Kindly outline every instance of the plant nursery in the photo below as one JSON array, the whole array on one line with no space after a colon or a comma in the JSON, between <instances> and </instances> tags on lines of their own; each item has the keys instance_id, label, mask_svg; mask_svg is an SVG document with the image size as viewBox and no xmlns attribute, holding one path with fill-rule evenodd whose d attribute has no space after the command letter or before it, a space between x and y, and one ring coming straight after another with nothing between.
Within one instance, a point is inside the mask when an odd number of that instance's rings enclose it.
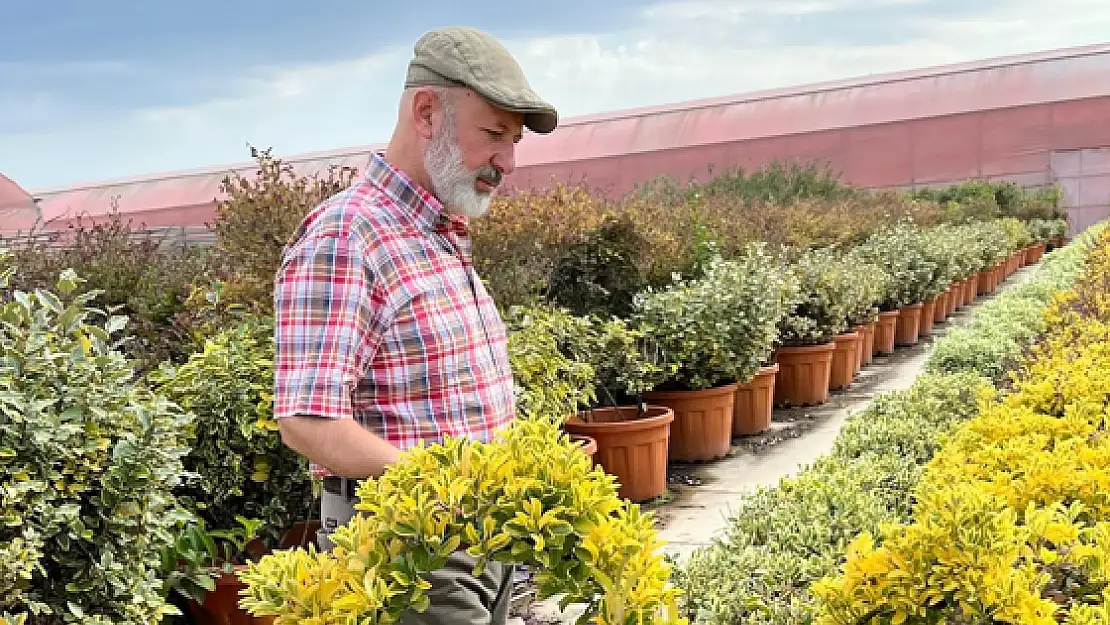
<instances>
[{"instance_id":1,"label":"plant nursery","mask_svg":"<svg viewBox=\"0 0 1110 625\"><path fill-rule=\"evenodd\" d=\"M429 605L427 576L461 548L477 559L525 565L540 597L585 606L584 618L597 625L730 624L1110 624L1110 412L1110 233L1102 223L1075 234L1059 210L1060 191L978 179L939 189L873 191L854 188L817 166L777 165L684 185L660 180L614 200L581 185L497 197L488 217L470 223L476 267L507 325L519 418L488 443L454 438L411 448L379 478L360 483L358 515L332 535L334 550L317 549L320 480L281 438L273 414L273 280L285 243L309 208L349 185L356 171L302 179L270 153L256 152L257 173L225 179L211 246L173 246L139 235L121 218L0 244L0 623L4 625L248 625L387 625ZM719 463L737 439L769 430L776 410L826 405L879 359L929 341L925 370L908 389L880 394L841 428L832 451L777 484L736 500L725 534L681 561L665 555L654 508L668 495L668 469L679 463ZM966 308L967 322L948 328L949 317Z\"/></svg>"}]
</instances>

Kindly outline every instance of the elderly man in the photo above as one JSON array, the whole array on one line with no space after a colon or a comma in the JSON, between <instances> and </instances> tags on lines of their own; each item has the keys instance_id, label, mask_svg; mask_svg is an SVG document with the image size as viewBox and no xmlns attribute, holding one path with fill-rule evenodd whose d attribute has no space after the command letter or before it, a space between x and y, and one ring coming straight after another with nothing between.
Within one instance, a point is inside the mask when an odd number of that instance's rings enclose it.
<instances>
[{"instance_id":1,"label":"elderly man","mask_svg":"<svg viewBox=\"0 0 1110 625\"><path fill-rule=\"evenodd\" d=\"M417 41L408 71L396 128L386 151L372 155L367 171L352 187L322 203L307 215L285 252L275 283L276 343L274 408L283 440L326 475L322 504L321 547L332 548L327 535L352 517L356 481L381 474L403 449L422 441L437 441L448 435L488 440L493 431L514 419L512 376L507 356L506 333L496 309L473 268L467 223L487 212L492 192L514 167L514 152L524 128L546 135L557 127L557 111L533 92L515 59L490 35L471 28L450 28L427 33ZM431 608L424 614L408 613L404 623L505 623L511 591L511 568L493 562L479 579L472 576L473 561L461 550L431 581Z\"/></svg>"}]
</instances>

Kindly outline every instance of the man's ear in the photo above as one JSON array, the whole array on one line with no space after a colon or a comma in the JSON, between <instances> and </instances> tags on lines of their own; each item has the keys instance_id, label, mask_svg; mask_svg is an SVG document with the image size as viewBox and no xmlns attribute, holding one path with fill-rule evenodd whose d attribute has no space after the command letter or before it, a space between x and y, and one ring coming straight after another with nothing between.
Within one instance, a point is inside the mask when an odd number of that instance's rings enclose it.
<instances>
[{"instance_id":1,"label":"man's ear","mask_svg":"<svg viewBox=\"0 0 1110 625\"><path fill-rule=\"evenodd\" d=\"M431 140L434 134L434 124L436 120L436 116L441 114L441 106L433 90L428 88L415 89L412 95L410 113L412 117L411 121L418 135L427 140Z\"/></svg>"}]
</instances>

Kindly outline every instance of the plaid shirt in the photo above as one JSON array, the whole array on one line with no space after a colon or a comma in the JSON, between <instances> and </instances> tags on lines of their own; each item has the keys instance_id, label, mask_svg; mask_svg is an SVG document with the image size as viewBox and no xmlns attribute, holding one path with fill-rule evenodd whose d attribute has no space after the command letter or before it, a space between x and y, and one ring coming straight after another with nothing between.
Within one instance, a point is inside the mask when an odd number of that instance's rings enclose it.
<instances>
[{"instance_id":1,"label":"plaid shirt","mask_svg":"<svg viewBox=\"0 0 1110 625\"><path fill-rule=\"evenodd\" d=\"M508 359L506 330L495 306L473 268L466 219L448 215L434 198L375 153L363 178L310 212L285 251L275 286L276 345L274 410L276 419L303 414L335 419L354 418L367 429L402 449L424 441L435 442L448 435L488 440L493 431L511 421L515 413L512 374Z\"/></svg>"}]
</instances>

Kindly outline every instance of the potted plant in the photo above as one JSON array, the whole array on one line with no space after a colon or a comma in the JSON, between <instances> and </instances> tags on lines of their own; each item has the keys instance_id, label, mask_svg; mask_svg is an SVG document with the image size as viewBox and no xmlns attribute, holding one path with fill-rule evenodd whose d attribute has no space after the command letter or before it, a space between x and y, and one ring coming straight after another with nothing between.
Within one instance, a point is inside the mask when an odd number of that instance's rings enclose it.
<instances>
[{"instance_id":1,"label":"potted plant","mask_svg":"<svg viewBox=\"0 0 1110 625\"><path fill-rule=\"evenodd\" d=\"M258 519L257 536L268 549L284 542L288 534L308 525L317 517L317 493L306 459L282 442L273 413L273 318L245 313L232 326L207 339L203 348L178 367L167 363L147 377L154 388L194 416L194 424L190 431L190 450L184 461L188 478L174 491L184 508L197 515L212 532L230 531L238 525L238 517Z\"/></svg>"},{"instance_id":2,"label":"potted plant","mask_svg":"<svg viewBox=\"0 0 1110 625\"><path fill-rule=\"evenodd\" d=\"M529 308L515 307L505 314L510 330L510 355L517 391L518 410L523 418L555 418L572 439L582 441L584 451L617 480L620 496L633 501L647 501L665 494L668 450L673 413L666 407L645 405L641 395L663 378L663 370L641 332L616 317L606 321L594 316L575 316L563 308L538 306Z\"/></svg>"},{"instance_id":3,"label":"potted plant","mask_svg":"<svg viewBox=\"0 0 1110 625\"><path fill-rule=\"evenodd\" d=\"M797 285L797 290L786 315L780 320L775 358L780 367L775 392L775 404L779 406L801 406L822 404L828 400L832 361L836 347L835 338L848 328L850 290L852 281L849 275L854 269L830 247L803 251L789 269L789 275Z\"/></svg>"},{"instance_id":4,"label":"potted plant","mask_svg":"<svg viewBox=\"0 0 1110 625\"><path fill-rule=\"evenodd\" d=\"M162 575L169 598L174 604L183 603L192 623L196 625L220 625L228 623L262 623L266 621L253 618L238 606L240 591L246 586L236 577L249 563L272 551L262 544L258 532L263 524L261 520L237 516L235 527L223 530L209 530L203 518L190 515L179 524L173 543L161 549Z\"/></svg>"},{"instance_id":5,"label":"potted plant","mask_svg":"<svg viewBox=\"0 0 1110 625\"><path fill-rule=\"evenodd\" d=\"M842 333L835 338L837 344L832 363L829 388L833 391L847 387L865 364L870 362L874 347L874 333L879 320L880 306L890 286L890 277L880 266L863 258L852 249L844 254L844 263L852 270L844 274L847 281L847 287L845 291L846 323L849 332Z\"/></svg>"},{"instance_id":6,"label":"potted plant","mask_svg":"<svg viewBox=\"0 0 1110 625\"><path fill-rule=\"evenodd\" d=\"M781 252L772 252L765 243L747 244L735 258L712 264L703 279L730 301L724 304L731 312L721 321L727 325L728 338L735 350L734 376L738 382L734 404L732 427L732 436L746 436L760 433L771 427L775 388L779 366L772 358L779 324L798 297L798 284L792 280Z\"/></svg>"},{"instance_id":7,"label":"potted plant","mask_svg":"<svg viewBox=\"0 0 1110 625\"><path fill-rule=\"evenodd\" d=\"M890 336L885 332L889 329L891 313L897 311L893 344L897 347L917 344L923 305L936 278L938 268L926 248L929 243L922 235L921 231L909 220L904 220L885 230L873 234L860 247L859 253L884 269L891 278L890 289L880 307L887 316L887 324L882 324L884 349L889 348Z\"/></svg>"},{"instance_id":8,"label":"potted plant","mask_svg":"<svg viewBox=\"0 0 1110 625\"><path fill-rule=\"evenodd\" d=\"M718 257L706 261L705 276L693 279L680 279L660 290L649 289L636 296L633 325L644 329L649 339L660 347L668 373L663 381L644 396L649 403L668 407L675 412L672 426L669 459L679 461L705 461L725 456L731 450L732 420L738 383L738 364L745 361L743 337L736 335L736 329L743 325L730 323L730 319L737 314L735 297L719 287L715 272L728 270L720 268L722 262Z\"/></svg>"}]
</instances>

